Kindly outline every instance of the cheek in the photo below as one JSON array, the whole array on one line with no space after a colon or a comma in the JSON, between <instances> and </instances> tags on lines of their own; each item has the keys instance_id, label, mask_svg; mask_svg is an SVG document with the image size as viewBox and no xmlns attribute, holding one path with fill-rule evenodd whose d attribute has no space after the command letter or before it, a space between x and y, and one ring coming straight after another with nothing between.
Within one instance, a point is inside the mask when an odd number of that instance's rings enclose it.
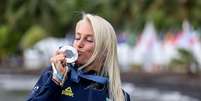
<instances>
[{"instance_id":1,"label":"cheek","mask_svg":"<svg viewBox=\"0 0 201 101\"><path fill-rule=\"evenodd\" d=\"M94 44L90 44L92 45L89 45L86 47L88 52L91 54L93 53L95 46L94 48Z\"/></svg>"}]
</instances>

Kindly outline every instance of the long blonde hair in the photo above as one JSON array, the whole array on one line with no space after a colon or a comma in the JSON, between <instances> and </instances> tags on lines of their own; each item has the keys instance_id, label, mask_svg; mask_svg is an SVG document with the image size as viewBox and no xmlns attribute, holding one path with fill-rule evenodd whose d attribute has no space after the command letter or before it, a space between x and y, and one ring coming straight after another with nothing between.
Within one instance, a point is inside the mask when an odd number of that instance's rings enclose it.
<instances>
[{"instance_id":1,"label":"long blonde hair","mask_svg":"<svg viewBox=\"0 0 201 101\"><path fill-rule=\"evenodd\" d=\"M121 86L120 72L119 69L117 57L117 40L115 32L111 24L107 21L101 17L96 15L87 14L83 14L83 18L77 23L76 27L77 29L77 27L81 21L89 21L93 29L94 33L95 44L95 48L93 53L91 57L86 64L79 68L82 69L86 68L90 65L94 63L100 63L100 64L102 68L97 70L100 70L98 74L109 78L108 87L109 85L109 96L112 101L123 101L125 100L123 92Z\"/></svg>"}]
</instances>

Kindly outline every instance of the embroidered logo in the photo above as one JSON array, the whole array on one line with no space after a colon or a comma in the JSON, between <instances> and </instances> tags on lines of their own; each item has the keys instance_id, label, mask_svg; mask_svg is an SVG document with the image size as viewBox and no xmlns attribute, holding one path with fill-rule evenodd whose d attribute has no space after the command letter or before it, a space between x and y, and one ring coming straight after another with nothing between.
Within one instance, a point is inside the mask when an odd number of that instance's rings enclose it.
<instances>
[{"instance_id":1,"label":"embroidered logo","mask_svg":"<svg viewBox=\"0 0 201 101\"><path fill-rule=\"evenodd\" d=\"M62 90L62 94L64 95L73 97L74 95L72 91L71 87L68 87L64 90Z\"/></svg>"},{"instance_id":2,"label":"embroidered logo","mask_svg":"<svg viewBox=\"0 0 201 101\"><path fill-rule=\"evenodd\" d=\"M36 85L32 90L32 93L34 93L38 91L39 87L39 86Z\"/></svg>"}]
</instances>

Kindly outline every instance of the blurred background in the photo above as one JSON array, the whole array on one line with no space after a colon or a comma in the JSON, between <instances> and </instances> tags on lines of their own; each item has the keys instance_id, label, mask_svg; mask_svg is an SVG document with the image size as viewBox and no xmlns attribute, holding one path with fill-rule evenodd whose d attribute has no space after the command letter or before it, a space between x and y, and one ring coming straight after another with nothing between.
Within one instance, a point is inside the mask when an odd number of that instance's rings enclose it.
<instances>
[{"instance_id":1,"label":"blurred background","mask_svg":"<svg viewBox=\"0 0 201 101\"><path fill-rule=\"evenodd\" d=\"M81 12L93 13L102 16L112 23L116 31L118 38L118 51L119 63L121 67L121 74L123 82L123 87L130 95L132 101L201 101L201 24L201 0L1 0L0 3L0 101L21 101L26 100L38 78L41 72L49 63L49 59L57 48L62 45L71 45L72 43L75 25L81 16Z\"/></svg>"}]
</instances>

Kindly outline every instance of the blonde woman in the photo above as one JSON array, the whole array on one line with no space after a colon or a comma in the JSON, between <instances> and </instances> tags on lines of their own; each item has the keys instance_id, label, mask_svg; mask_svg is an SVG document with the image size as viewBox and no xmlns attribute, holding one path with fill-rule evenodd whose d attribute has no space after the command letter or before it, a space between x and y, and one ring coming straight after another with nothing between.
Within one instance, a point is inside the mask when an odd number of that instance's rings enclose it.
<instances>
[{"instance_id":1,"label":"blonde woman","mask_svg":"<svg viewBox=\"0 0 201 101\"><path fill-rule=\"evenodd\" d=\"M130 98L128 94L122 90L121 84L120 73L118 65L117 54L117 41L115 32L111 24L100 16L89 14L83 14L83 18L76 24L75 34L75 38L73 43L73 47L78 51L78 58L74 64L65 64L65 57L64 53L57 51L55 55L51 59L51 63L55 64L56 69L59 73L59 76L53 72L56 71L52 68L55 66L50 66L42 75L36 84L28 101L130 101ZM65 82L61 82L65 80Z\"/></svg>"}]
</instances>

